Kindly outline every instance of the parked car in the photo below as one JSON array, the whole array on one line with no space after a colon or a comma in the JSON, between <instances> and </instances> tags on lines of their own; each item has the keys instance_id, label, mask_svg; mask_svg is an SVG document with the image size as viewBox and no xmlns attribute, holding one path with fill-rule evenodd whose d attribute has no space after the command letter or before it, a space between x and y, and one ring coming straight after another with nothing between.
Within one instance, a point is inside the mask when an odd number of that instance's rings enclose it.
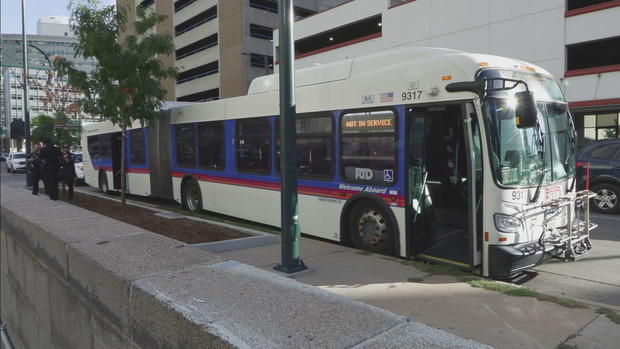
<instances>
[{"instance_id":1,"label":"parked car","mask_svg":"<svg viewBox=\"0 0 620 349\"><path fill-rule=\"evenodd\" d=\"M6 160L8 157L8 153L1 153L0 156L0 161L6 161Z\"/></svg>"},{"instance_id":2,"label":"parked car","mask_svg":"<svg viewBox=\"0 0 620 349\"><path fill-rule=\"evenodd\" d=\"M76 177L75 182L76 180L76 184L84 184L85 182L84 178L83 163L83 154L80 152L75 152L74 155L75 167Z\"/></svg>"},{"instance_id":3,"label":"parked car","mask_svg":"<svg viewBox=\"0 0 620 349\"><path fill-rule=\"evenodd\" d=\"M589 189L598 195L591 202L591 208L596 211L602 213L611 213L616 214L620 213L620 139L609 139L592 142L583 148L579 153L577 157L577 182L578 188L583 189L586 187L587 175L587 168L590 167L589 176Z\"/></svg>"},{"instance_id":4,"label":"parked car","mask_svg":"<svg viewBox=\"0 0 620 349\"><path fill-rule=\"evenodd\" d=\"M7 165L7 172L12 173L18 171L25 171L26 169L26 154L22 152L13 152L15 153L10 153L6 161Z\"/></svg>"}]
</instances>

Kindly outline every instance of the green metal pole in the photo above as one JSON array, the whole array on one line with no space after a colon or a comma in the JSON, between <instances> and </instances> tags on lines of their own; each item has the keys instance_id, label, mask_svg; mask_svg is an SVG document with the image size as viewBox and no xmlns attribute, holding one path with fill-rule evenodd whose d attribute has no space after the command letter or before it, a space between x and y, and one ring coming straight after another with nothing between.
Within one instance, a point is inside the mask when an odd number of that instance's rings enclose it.
<instances>
[{"instance_id":1,"label":"green metal pole","mask_svg":"<svg viewBox=\"0 0 620 349\"><path fill-rule=\"evenodd\" d=\"M29 155L31 151L30 128L29 92L29 84L28 77L29 71L27 57L27 52L28 46L27 41L25 21L25 0L22 0L21 4L22 6L22 44L23 56L22 54L23 62L23 106L25 129L24 128L25 138L25 153ZM28 161L26 164L27 171L26 176L26 187L31 188L33 184L32 171L32 166Z\"/></svg>"},{"instance_id":2,"label":"green metal pole","mask_svg":"<svg viewBox=\"0 0 620 349\"><path fill-rule=\"evenodd\" d=\"M298 204L296 162L296 134L295 123L296 107L295 102L294 59L293 14L292 0L279 0L279 35L280 69L279 76L280 106L281 170L281 263L275 266L276 270L287 273L292 273L307 269L300 257L300 228L298 222Z\"/></svg>"}]
</instances>

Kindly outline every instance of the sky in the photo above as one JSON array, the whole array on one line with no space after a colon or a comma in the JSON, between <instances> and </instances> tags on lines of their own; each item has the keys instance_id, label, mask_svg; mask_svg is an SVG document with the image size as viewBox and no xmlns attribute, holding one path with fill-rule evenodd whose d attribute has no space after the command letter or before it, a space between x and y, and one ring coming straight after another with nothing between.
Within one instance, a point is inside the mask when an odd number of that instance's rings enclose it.
<instances>
[{"instance_id":1,"label":"sky","mask_svg":"<svg viewBox=\"0 0 620 349\"><path fill-rule=\"evenodd\" d=\"M67 6L71 0L26 0L26 30L27 34L36 34L36 24L39 19L43 17L56 16L69 16ZM1 6L1 34L16 34L22 32L21 17L21 0L0 0ZM104 4L112 4L116 2L115 0L100 0Z\"/></svg>"}]
</instances>

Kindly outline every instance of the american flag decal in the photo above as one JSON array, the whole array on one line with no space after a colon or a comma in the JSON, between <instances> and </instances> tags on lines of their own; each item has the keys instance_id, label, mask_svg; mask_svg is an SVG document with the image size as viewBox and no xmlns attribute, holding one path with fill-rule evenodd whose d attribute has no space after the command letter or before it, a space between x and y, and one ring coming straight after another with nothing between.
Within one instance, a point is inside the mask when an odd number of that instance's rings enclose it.
<instances>
[{"instance_id":1,"label":"american flag decal","mask_svg":"<svg viewBox=\"0 0 620 349\"><path fill-rule=\"evenodd\" d=\"M383 103L389 102L393 102L394 97L394 93L392 92L388 92L390 93L381 93L380 98L380 102Z\"/></svg>"}]
</instances>

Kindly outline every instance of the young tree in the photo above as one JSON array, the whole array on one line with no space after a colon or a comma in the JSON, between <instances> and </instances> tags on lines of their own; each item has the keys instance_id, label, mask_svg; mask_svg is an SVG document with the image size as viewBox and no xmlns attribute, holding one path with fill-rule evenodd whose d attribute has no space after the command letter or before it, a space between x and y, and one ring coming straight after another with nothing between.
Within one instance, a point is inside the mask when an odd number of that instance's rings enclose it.
<instances>
[{"instance_id":1,"label":"young tree","mask_svg":"<svg viewBox=\"0 0 620 349\"><path fill-rule=\"evenodd\" d=\"M38 79L30 79L31 86L36 86L43 90L45 94L44 106L52 108L56 121L56 131L58 138L63 145L66 140L71 140L73 136L68 128L72 124L71 115L76 118L80 110L77 101L79 97L79 91L68 84L66 76L62 76L58 71L49 71L47 82L44 84L40 83ZM56 60L58 56L53 59Z\"/></svg>"},{"instance_id":2,"label":"young tree","mask_svg":"<svg viewBox=\"0 0 620 349\"><path fill-rule=\"evenodd\" d=\"M45 114L41 114L32 120L32 126L31 141L34 143L42 143L44 138L48 137L52 139L52 142L55 142L54 134L55 134L55 119Z\"/></svg>"},{"instance_id":3,"label":"young tree","mask_svg":"<svg viewBox=\"0 0 620 349\"><path fill-rule=\"evenodd\" d=\"M147 13L140 5L136 8L137 20L132 31L126 31L127 9L113 6L99 7L95 0L86 0L71 8L71 27L78 39L76 46L76 54L85 58L94 58L99 63L91 75L76 69L65 59L57 59L54 63L60 73L68 75L70 84L85 93L80 105L85 113L102 117L108 119L122 130L121 153L121 200L124 205L126 188L125 177L125 147L126 129L131 128L133 121L139 121L143 127L152 122L163 103L166 91L161 87L160 80L176 76L176 69L167 67L156 57L174 53L174 46L170 35L153 33L150 29L166 17L151 11Z\"/></svg>"}]
</instances>

